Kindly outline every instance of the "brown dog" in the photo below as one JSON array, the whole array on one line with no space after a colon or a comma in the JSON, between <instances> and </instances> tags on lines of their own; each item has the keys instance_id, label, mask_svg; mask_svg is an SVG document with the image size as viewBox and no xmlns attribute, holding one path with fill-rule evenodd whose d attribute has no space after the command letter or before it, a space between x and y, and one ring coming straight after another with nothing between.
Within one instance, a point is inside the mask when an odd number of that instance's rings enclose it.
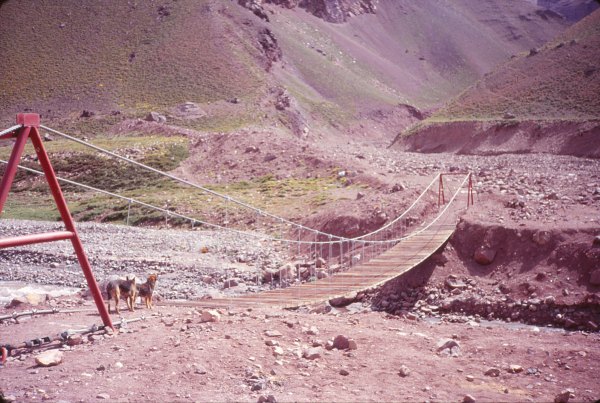
<instances>
[{"instance_id":1,"label":"brown dog","mask_svg":"<svg viewBox=\"0 0 600 403\"><path fill-rule=\"evenodd\" d=\"M107 290L108 299L107 303L109 314L110 312L110 300L114 298L115 304L115 309L117 314L120 314L118 305L121 298L125 299L128 307L130 311L134 312L134 307L135 299L137 295L137 289L135 281L135 277L130 278L126 276L126 280L116 280L110 281L107 285Z\"/></svg>"},{"instance_id":2,"label":"brown dog","mask_svg":"<svg viewBox=\"0 0 600 403\"><path fill-rule=\"evenodd\" d=\"M145 302L146 308L153 309L153 301L152 303L153 294L157 279L157 274L152 274L148 276L148 277L146 282L138 287L138 293L141 302Z\"/></svg>"}]
</instances>

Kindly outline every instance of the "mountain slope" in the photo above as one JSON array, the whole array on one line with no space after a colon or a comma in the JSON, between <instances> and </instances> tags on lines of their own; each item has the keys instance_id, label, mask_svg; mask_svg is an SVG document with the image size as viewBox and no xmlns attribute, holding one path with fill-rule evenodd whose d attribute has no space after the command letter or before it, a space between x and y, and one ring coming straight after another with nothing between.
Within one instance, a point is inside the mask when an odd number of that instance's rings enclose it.
<instances>
[{"instance_id":1,"label":"mountain slope","mask_svg":"<svg viewBox=\"0 0 600 403\"><path fill-rule=\"evenodd\" d=\"M525 0L508 3L501 1L458 0L441 4L437 1L382 0L366 12L355 16L372 2L336 0L345 17L338 23L330 23L319 12L325 3L335 12L337 6L328 0L302 1L303 9L296 8L296 1L251 2L251 11L232 1L208 0L150 0L142 2L120 2L28 0L7 0L0 8L0 120L12 124L13 113L27 109L43 113L46 117L78 117L83 109L96 111L98 120L117 109L126 117L137 117L153 109L169 115L176 106L188 101L198 103L202 112L197 117L173 122L204 130L228 130L250 125L272 126L281 122L299 134L306 125L316 127L344 126L358 119L379 114L390 116L393 123L378 129L383 132L400 129L416 118L405 119L406 111L396 105L405 103L428 111L439 107L512 54L540 45L564 30L569 23L556 14L547 15L538 7Z\"/></svg>"},{"instance_id":2,"label":"mountain slope","mask_svg":"<svg viewBox=\"0 0 600 403\"><path fill-rule=\"evenodd\" d=\"M595 157L600 157L600 50L600 9L580 21L554 40L539 48L525 52L500 66L430 117L396 138L396 147L413 150L438 152L447 151L471 153L528 152L532 151Z\"/></svg>"},{"instance_id":3,"label":"mountain slope","mask_svg":"<svg viewBox=\"0 0 600 403\"><path fill-rule=\"evenodd\" d=\"M434 114L433 118L470 119L502 118L507 113L523 119L600 119L600 39L600 11L596 11L572 27L562 35L538 49L522 54L501 66L485 77L454 100L446 107Z\"/></svg>"}]
</instances>

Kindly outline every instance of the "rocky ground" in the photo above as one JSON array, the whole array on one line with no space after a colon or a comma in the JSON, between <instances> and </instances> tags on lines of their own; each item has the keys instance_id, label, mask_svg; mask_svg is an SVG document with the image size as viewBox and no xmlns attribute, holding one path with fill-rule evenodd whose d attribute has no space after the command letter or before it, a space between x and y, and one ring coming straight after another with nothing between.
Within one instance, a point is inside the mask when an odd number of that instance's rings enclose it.
<instances>
[{"instance_id":1,"label":"rocky ground","mask_svg":"<svg viewBox=\"0 0 600 403\"><path fill-rule=\"evenodd\" d=\"M152 318L149 311L123 312L124 318L147 318L131 324L118 335L98 333L50 351L62 351L62 364L46 368L34 363L39 351L17 350L2 369L2 392L12 400L170 400L315 401L463 400L498 401L550 401L562 393L559 400L596 400L600 394L595 380L600 356L598 328L600 321L598 263L600 259L598 211L600 164L595 160L544 155L481 156L400 154L364 145L358 157L352 154L353 144L340 143L335 153L358 161L359 169L388 185L402 181L409 190L393 193L402 203L440 171L474 171L477 204L462 216L456 232L444 249L409 274L348 301L346 307L332 307L328 304L291 311L233 308L221 310L217 322L204 322L201 310L157 305ZM82 222L78 228L99 282L114 275L134 274L141 279L153 272L159 273L158 296L170 299L190 299L258 291L272 286L263 282L265 272L292 260L288 250L220 231L133 228ZM85 282L67 242L22 247L0 252L0 279L80 287ZM0 314L47 308L88 310L4 321L0 327L0 342L13 344L71 329L81 329L100 322L90 301L75 294L67 297L30 300L0 309ZM0 227L1 236L55 229L59 224L2 220ZM338 334L354 340L346 349L327 349Z\"/></svg>"}]
</instances>

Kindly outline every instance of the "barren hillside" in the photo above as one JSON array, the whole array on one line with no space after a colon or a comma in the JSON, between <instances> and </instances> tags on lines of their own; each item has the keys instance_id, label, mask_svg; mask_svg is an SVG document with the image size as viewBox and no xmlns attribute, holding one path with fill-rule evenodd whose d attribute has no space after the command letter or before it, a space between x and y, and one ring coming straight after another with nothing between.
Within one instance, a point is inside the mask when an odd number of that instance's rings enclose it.
<instances>
[{"instance_id":1,"label":"barren hillside","mask_svg":"<svg viewBox=\"0 0 600 403\"><path fill-rule=\"evenodd\" d=\"M597 10L542 47L533 48L516 56L499 66L427 119L398 135L394 143L396 148L431 152L454 151L465 153L539 152L596 157L600 156L600 99L600 11Z\"/></svg>"},{"instance_id":2,"label":"barren hillside","mask_svg":"<svg viewBox=\"0 0 600 403\"><path fill-rule=\"evenodd\" d=\"M143 2L49 1L10 1L2 2L0 13L0 102L3 122L11 123L15 112L27 109L42 113L46 117L77 117L85 109L102 116L118 110L124 116L137 116L153 109L166 113L171 107L190 101L201 105L203 113L187 123L201 129L230 129L251 124L267 126L279 121L296 132L307 124L340 126L378 111L394 114L396 104L407 104L426 109L440 106L512 54L541 45L564 30L569 23L556 14L546 12L527 1L505 2L464 0L443 4L430 0L418 2L384 0L377 2L299 2L304 8L297 8L294 1L253 2L152 0ZM272 107L282 90L287 91L291 101L287 111L264 114L265 108ZM412 120L401 118L394 125L405 127Z\"/></svg>"}]
</instances>

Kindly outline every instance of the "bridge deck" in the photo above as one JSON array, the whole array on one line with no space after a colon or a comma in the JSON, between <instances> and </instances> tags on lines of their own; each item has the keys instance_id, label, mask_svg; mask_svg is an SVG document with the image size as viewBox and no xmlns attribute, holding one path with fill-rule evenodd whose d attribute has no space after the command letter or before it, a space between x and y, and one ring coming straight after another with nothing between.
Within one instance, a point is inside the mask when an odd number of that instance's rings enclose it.
<instances>
[{"instance_id":1,"label":"bridge deck","mask_svg":"<svg viewBox=\"0 0 600 403\"><path fill-rule=\"evenodd\" d=\"M351 296L357 292L378 286L410 270L425 260L434 253L447 241L454 231L456 224L436 224L424 231L396 245L387 251L365 263L357 265L345 272L337 274L327 278L299 285L235 297L189 301L165 301L161 304L167 305L213 307L239 307L263 305L268 305L286 308L292 308L322 302L333 298Z\"/></svg>"}]
</instances>

